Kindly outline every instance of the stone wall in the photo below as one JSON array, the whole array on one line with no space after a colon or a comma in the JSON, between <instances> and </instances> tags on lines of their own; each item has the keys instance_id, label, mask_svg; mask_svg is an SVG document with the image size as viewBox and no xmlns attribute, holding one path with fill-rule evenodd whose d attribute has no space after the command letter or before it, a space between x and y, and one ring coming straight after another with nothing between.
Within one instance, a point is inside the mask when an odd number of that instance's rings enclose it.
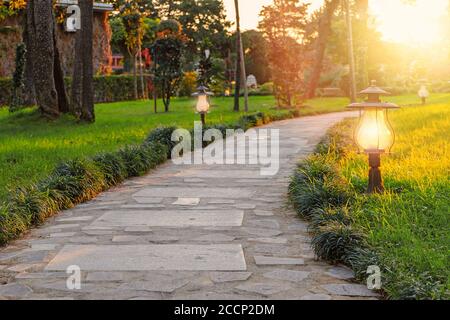
<instances>
[{"instance_id":1,"label":"stone wall","mask_svg":"<svg viewBox=\"0 0 450 320\"><path fill-rule=\"evenodd\" d=\"M17 44L22 41L23 25L23 16L14 16L0 22L0 77L11 77L15 68L15 52ZM94 61L94 72L98 75L111 74L112 54L110 45L111 35L111 29L108 22L108 13L104 12L96 12L94 15ZM68 33L64 31L64 25L57 25L58 46L60 50L62 65L65 76L71 76L74 57L75 33Z\"/></svg>"}]
</instances>

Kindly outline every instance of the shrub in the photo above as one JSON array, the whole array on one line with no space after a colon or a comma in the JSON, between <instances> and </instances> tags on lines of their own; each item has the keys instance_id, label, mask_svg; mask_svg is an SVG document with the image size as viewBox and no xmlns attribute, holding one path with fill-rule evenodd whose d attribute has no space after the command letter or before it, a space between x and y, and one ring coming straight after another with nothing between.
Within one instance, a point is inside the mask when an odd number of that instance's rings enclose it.
<instances>
[{"instance_id":1,"label":"shrub","mask_svg":"<svg viewBox=\"0 0 450 320\"><path fill-rule=\"evenodd\" d=\"M333 221L319 228L317 235L313 237L312 244L315 254L320 258L334 262L343 262L347 261L347 255L353 251L355 247L359 247L363 245L363 236L354 230L351 226L335 221Z\"/></svg>"},{"instance_id":2,"label":"shrub","mask_svg":"<svg viewBox=\"0 0 450 320\"><path fill-rule=\"evenodd\" d=\"M292 178L289 188L289 193L291 201L300 215L307 218L314 214L317 209L335 208L346 204L350 197L350 192L348 184L342 176L341 177L336 168L328 161L326 157L316 155L309 158L303 163L299 165L299 167Z\"/></svg>"},{"instance_id":3,"label":"shrub","mask_svg":"<svg viewBox=\"0 0 450 320\"><path fill-rule=\"evenodd\" d=\"M147 165L145 164L145 160L142 155L141 148L140 146L127 146L120 150L118 153L125 165L128 177L135 177L140 176L145 173L147 169Z\"/></svg>"},{"instance_id":4,"label":"shrub","mask_svg":"<svg viewBox=\"0 0 450 320\"><path fill-rule=\"evenodd\" d=\"M91 199L96 195L103 190L106 185L105 180L103 175L93 162L88 160L79 159L61 163L56 168L50 178L43 184L50 193L52 189L68 199L74 204L86 201Z\"/></svg>"},{"instance_id":5,"label":"shrub","mask_svg":"<svg viewBox=\"0 0 450 320\"><path fill-rule=\"evenodd\" d=\"M172 149L177 145L177 142L172 141L172 133L178 128L174 127L159 127L152 131L148 136L145 141L145 143L158 143L163 145L167 147L167 157L170 158Z\"/></svg>"},{"instance_id":6,"label":"shrub","mask_svg":"<svg viewBox=\"0 0 450 320\"><path fill-rule=\"evenodd\" d=\"M107 186L113 186L123 181L127 178L127 169L123 160L117 153L105 153L97 155L93 159L95 164L100 170L104 174L105 182Z\"/></svg>"},{"instance_id":7,"label":"shrub","mask_svg":"<svg viewBox=\"0 0 450 320\"><path fill-rule=\"evenodd\" d=\"M339 207L337 208L316 209L311 215L310 229L315 233L320 232L321 228L331 223L337 222L347 226L351 223L349 211L349 207Z\"/></svg>"},{"instance_id":8,"label":"shrub","mask_svg":"<svg viewBox=\"0 0 450 320\"><path fill-rule=\"evenodd\" d=\"M0 206L0 246L6 244L9 240L17 237L28 229L29 225L26 218L22 214L15 212L14 213L10 211L9 206L3 205L5 206Z\"/></svg>"},{"instance_id":9,"label":"shrub","mask_svg":"<svg viewBox=\"0 0 450 320\"><path fill-rule=\"evenodd\" d=\"M14 213L19 215L26 226L42 223L46 218L54 214L58 209L58 205L43 192L39 190L36 186L33 185L26 188L19 188L15 190L9 200L9 208L11 213Z\"/></svg>"}]
</instances>

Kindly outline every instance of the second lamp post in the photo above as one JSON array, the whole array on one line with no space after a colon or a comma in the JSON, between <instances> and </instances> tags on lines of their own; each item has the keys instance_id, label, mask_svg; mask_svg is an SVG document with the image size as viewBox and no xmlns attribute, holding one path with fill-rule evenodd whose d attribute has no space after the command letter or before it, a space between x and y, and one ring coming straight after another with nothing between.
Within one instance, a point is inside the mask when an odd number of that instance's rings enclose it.
<instances>
[{"instance_id":1,"label":"second lamp post","mask_svg":"<svg viewBox=\"0 0 450 320\"><path fill-rule=\"evenodd\" d=\"M206 121L206 115L208 112L210 107L209 98L214 93L208 92L208 88L204 86L201 86L197 88L197 92L192 95L192 96L197 97L196 111L200 114L201 118L202 125L205 125Z\"/></svg>"}]
</instances>

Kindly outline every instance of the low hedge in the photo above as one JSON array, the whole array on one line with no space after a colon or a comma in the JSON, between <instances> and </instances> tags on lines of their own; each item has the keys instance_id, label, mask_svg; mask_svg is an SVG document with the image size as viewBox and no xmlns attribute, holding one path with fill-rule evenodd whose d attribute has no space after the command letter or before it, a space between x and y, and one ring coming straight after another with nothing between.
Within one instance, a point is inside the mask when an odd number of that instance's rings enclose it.
<instances>
[{"instance_id":1,"label":"low hedge","mask_svg":"<svg viewBox=\"0 0 450 320\"><path fill-rule=\"evenodd\" d=\"M113 75L109 76L94 76L94 95L95 103L104 103L134 100L134 80L133 76L125 75ZM0 106L4 106L8 105L12 94L12 78L0 78ZM71 79L66 77L66 88L68 93L70 93Z\"/></svg>"},{"instance_id":2,"label":"low hedge","mask_svg":"<svg viewBox=\"0 0 450 320\"><path fill-rule=\"evenodd\" d=\"M88 158L71 160L59 164L49 176L35 184L10 191L11 195L8 201L0 205L0 245L4 245L10 241L17 238L27 230L34 226L42 224L46 219L62 210L70 208L94 198L101 192L121 183L127 178L140 176L145 174L167 160L174 145L171 139L172 134L176 127L161 127L152 131L141 145L133 145L127 146L115 152L103 153ZM227 128L240 129L246 129L276 120L289 119L295 117L298 113L291 111L286 111L273 115L268 115L261 113L243 116L236 124L226 125L217 125L206 127L219 129L224 134Z\"/></svg>"}]
</instances>

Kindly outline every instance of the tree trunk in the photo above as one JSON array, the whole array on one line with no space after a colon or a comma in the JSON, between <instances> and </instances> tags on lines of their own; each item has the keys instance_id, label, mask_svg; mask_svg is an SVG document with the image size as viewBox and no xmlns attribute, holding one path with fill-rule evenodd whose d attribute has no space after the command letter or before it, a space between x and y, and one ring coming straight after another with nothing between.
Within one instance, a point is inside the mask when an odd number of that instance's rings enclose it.
<instances>
[{"instance_id":1,"label":"tree trunk","mask_svg":"<svg viewBox=\"0 0 450 320\"><path fill-rule=\"evenodd\" d=\"M241 65L242 67L241 60L241 38L240 28L239 5L239 0L234 0L236 13L236 28L237 26L236 35L236 61L235 82L235 86L234 107L234 111L239 113L240 109L240 104L239 99L240 101L241 78Z\"/></svg>"},{"instance_id":2,"label":"tree trunk","mask_svg":"<svg viewBox=\"0 0 450 320\"><path fill-rule=\"evenodd\" d=\"M344 0L344 9L346 17L347 31L347 35L348 53L349 57L350 77L350 89L351 93L350 96L352 103L356 102L357 91L356 88L355 60L354 55L353 34L352 21L349 0Z\"/></svg>"},{"instance_id":3,"label":"tree trunk","mask_svg":"<svg viewBox=\"0 0 450 320\"><path fill-rule=\"evenodd\" d=\"M78 30L75 36L75 48L73 70L72 76L71 93L71 111L75 117L79 119L81 117L82 109L82 96L83 62L83 35L81 30Z\"/></svg>"},{"instance_id":4,"label":"tree trunk","mask_svg":"<svg viewBox=\"0 0 450 320\"><path fill-rule=\"evenodd\" d=\"M95 122L94 103L93 76L93 1L89 0L79 1L82 20L81 26L82 28L81 32L83 40L82 47L83 53L82 57L83 65L82 72L83 70L82 85L82 110L80 120L88 122Z\"/></svg>"},{"instance_id":5,"label":"tree trunk","mask_svg":"<svg viewBox=\"0 0 450 320\"><path fill-rule=\"evenodd\" d=\"M323 62L327 45L328 40L331 34L331 25L334 14L341 0L330 0L326 2L323 14L320 18L319 25L319 35L316 44L316 49L314 63L310 81L309 82L308 87L305 93L305 98L310 99L315 97L315 93L320 81L320 77L322 72L323 66Z\"/></svg>"},{"instance_id":6,"label":"tree trunk","mask_svg":"<svg viewBox=\"0 0 450 320\"><path fill-rule=\"evenodd\" d=\"M32 58L33 83L35 89L37 105L43 116L50 119L55 119L60 115L59 110L57 92L55 87L54 70L55 57L54 40L54 26L52 0L29 0L27 3L27 25L29 48Z\"/></svg>"},{"instance_id":7,"label":"tree trunk","mask_svg":"<svg viewBox=\"0 0 450 320\"><path fill-rule=\"evenodd\" d=\"M58 108L61 113L69 113L70 109L66 90L63 71L61 65L59 49L57 45L56 29L53 32L54 56L54 75L55 87L57 92L58 98ZM56 26L56 22L54 16L53 18L54 26Z\"/></svg>"},{"instance_id":8,"label":"tree trunk","mask_svg":"<svg viewBox=\"0 0 450 320\"><path fill-rule=\"evenodd\" d=\"M134 95L134 99L137 100L139 99L138 92L137 75L137 54L133 54L133 85Z\"/></svg>"},{"instance_id":9,"label":"tree trunk","mask_svg":"<svg viewBox=\"0 0 450 320\"><path fill-rule=\"evenodd\" d=\"M144 80L143 67L142 53L142 49L140 45L139 48L139 67L140 77L141 91L141 95L143 99L147 99L145 88Z\"/></svg>"},{"instance_id":10,"label":"tree trunk","mask_svg":"<svg viewBox=\"0 0 450 320\"><path fill-rule=\"evenodd\" d=\"M24 79L25 77L24 86L24 99L23 103L27 106L31 106L36 104L35 93L33 81L33 59L30 40L28 35L27 12L25 12L23 26L24 24L23 35L23 41L25 44L27 50L26 53L26 59L25 72Z\"/></svg>"}]
</instances>

